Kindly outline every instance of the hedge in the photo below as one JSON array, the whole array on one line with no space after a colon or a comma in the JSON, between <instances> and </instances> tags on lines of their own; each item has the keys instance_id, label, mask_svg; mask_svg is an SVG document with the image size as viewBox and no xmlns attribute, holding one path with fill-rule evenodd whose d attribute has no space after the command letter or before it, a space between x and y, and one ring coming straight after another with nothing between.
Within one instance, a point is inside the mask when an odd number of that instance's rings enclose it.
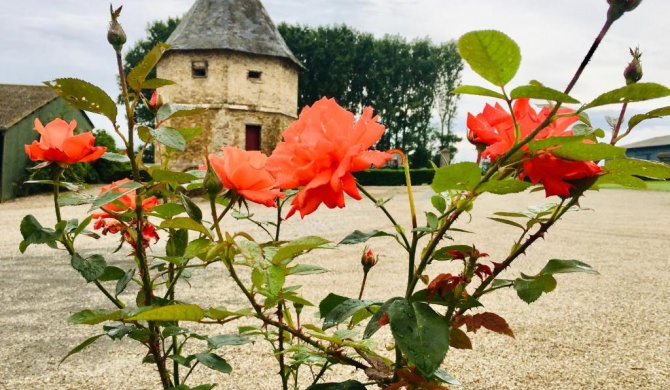
<instances>
[{"instance_id":1,"label":"hedge","mask_svg":"<svg viewBox=\"0 0 670 390\"><path fill-rule=\"evenodd\" d=\"M402 169L372 169L370 170L356 172L352 173L361 185L374 186L398 186L406 184L404 170ZM420 169L410 169L410 177L413 185L419 185L432 183L435 171L430 168L424 168Z\"/></svg>"}]
</instances>

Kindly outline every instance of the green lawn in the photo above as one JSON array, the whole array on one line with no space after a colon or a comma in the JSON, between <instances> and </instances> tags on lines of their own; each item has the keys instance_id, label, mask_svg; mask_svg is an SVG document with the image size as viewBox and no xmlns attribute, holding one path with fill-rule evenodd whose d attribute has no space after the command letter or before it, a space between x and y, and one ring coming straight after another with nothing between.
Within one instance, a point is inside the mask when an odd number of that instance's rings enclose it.
<instances>
[{"instance_id":1,"label":"green lawn","mask_svg":"<svg viewBox=\"0 0 670 390\"><path fill-rule=\"evenodd\" d=\"M660 180L658 181L646 181L647 186L646 190L670 192L670 181L664 181ZM602 189L629 189L631 188L613 184L602 184L598 186ZM643 188L639 190L644 190Z\"/></svg>"}]
</instances>

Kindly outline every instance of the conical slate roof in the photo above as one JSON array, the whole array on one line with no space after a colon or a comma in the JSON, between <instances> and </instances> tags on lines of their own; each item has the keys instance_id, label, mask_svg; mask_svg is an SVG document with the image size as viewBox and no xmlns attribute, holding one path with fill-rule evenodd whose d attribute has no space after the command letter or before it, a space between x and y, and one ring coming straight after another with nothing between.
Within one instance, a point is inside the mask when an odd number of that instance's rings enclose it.
<instances>
[{"instance_id":1,"label":"conical slate roof","mask_svg":"<svg viewBox=\"0 0 670 390\"><path fill-rule=\"evenodd\" d=\"M302 66L289 49L267 12L259 0L197 0L168 39L167 43L172 45L171 50L199 50L224 49L263 55L286 58L298 65Z\"/></svg>"}]
</instances>

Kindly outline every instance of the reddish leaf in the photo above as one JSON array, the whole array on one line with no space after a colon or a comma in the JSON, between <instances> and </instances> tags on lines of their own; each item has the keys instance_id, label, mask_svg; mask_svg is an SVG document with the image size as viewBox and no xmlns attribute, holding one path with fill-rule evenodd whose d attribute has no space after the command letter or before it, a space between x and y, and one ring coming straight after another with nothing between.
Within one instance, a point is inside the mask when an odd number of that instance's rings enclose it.
<instances>
[{"instance_id":1,"label":"reddish leaf","mask_svg":"<svg viewBox=\"0 0 670 390\"><path fill-rule=\"evenodd\" d=\"M485 312L477 315L481 316L481 326L491 331L498 333L507 335L513 338L515 337L513 332L510 328L505 319L494 313L489 312Z\"/></svg>"},{"instance_id":2,"label":"reddish leaf","mask_svg":"<svg viewBox=\"0 0 670 390\"><path fill-rule=\"evenodd\" d=\"M464 331L460 329L456 328L452 328L450 333L450 337L449 342L451 347L458 349L472 349L472 345L471 341Z\"/></svg>"}]
</instances>

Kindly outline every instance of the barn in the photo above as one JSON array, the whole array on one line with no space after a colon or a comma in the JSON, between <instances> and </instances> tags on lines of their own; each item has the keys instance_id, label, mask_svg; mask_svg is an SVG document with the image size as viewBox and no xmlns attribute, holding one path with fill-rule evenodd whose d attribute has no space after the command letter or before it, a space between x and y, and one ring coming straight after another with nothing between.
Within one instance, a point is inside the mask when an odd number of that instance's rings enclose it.
<instances>
[{"instance_id":1,"label":"barn","mask_svg":"<svg viewBox=\"0 0 670 390\"><path fill-rule=\"evenodd\" d=\"M0 84L0 186L0 202L16 197L20 185L29 175L27 168L33 165L26 155L24 145L29 144L34 140L38 139L39 135L34 129L34 119L39 118L43 125L58 117L67 121L76 120L78 126L76 131L89 130L93 128L93 124L84 111L72 108L50 88L45 86Z\"/></svg>"}]
</instances>

